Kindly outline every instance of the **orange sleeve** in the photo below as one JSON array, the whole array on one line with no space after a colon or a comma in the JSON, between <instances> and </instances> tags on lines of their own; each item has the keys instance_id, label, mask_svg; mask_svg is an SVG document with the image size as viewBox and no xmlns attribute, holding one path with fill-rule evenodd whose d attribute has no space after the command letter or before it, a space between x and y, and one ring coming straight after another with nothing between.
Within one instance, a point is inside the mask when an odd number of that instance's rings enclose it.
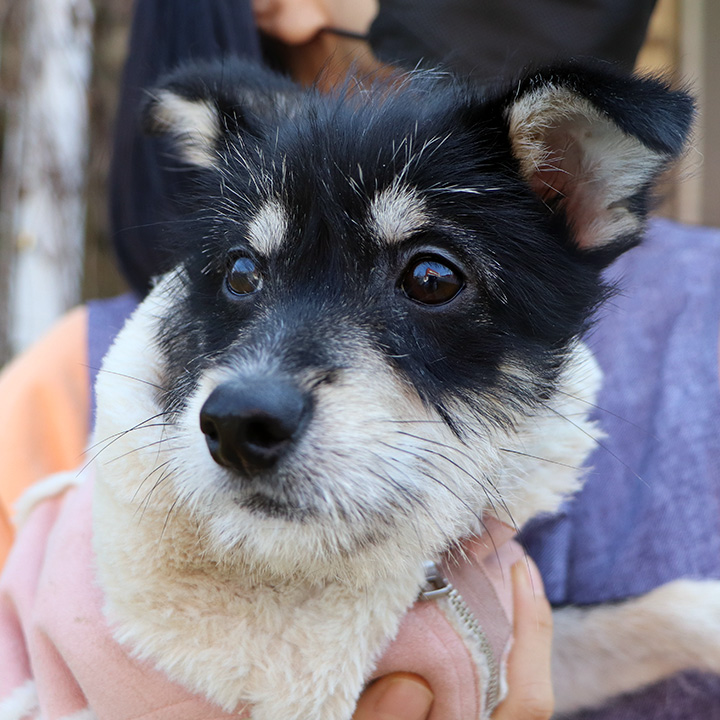
<instances>
[{"instance_id":1,"label":"orange sleeve","mask_svg":"<svg viewBox=\"0 0 720 720\"><path fill-rule=\"evenodd\" d=\"M0 376L0 568L4 562L14 537L14 529L10 519L12 506L25 489L40 479L52 473L77 467L81 461L88 435L90 396L87 349L87 308L81 307L72 311L58 322L42 339L8 365Z\"/></svg>"}]
</instances>

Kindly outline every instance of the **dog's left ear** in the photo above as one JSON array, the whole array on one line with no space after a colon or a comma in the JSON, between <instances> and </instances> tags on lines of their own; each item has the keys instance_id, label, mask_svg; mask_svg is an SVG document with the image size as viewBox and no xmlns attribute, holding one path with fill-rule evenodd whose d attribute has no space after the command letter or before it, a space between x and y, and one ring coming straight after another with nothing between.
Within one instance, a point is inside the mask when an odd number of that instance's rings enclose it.
<instances>
[{"instance_id":1,"label":"dog's left ear","mask_svg":"<svg viewBox=\"0 0 720 720\"><path fill-rule=\"evenodd\" d=\"M671 89L662 80L622 76L602 66L583 67L571 65L534 73L522 80L501 102L512 151L524 179L553 213L563 213L574 243L581 250L608 261L639 241L656 181L668 164L683 152L694 114L694 101L687 93Z\"/></svg>"}]
</instances>

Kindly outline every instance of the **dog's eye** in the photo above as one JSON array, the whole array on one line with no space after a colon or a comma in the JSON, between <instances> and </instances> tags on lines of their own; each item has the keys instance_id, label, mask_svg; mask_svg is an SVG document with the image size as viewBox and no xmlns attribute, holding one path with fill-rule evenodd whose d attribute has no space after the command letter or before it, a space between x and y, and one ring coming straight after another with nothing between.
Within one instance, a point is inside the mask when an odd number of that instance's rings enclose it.
<instances>
[{"instance_id":1,"label":"dog's eye","mask_svg":"<svg viewBox=\"0 0 720 720\"><path fill-rule=\"evenodd\" d=\"M262 285L262 276L257 267L256 263L249 257L242 256L235 259L227 274L226 279L227 286L231 293L238 295L245 295L253 293L259 290Z\"/></svg>"},{"instance_id":2,"label":"dog's eye","mask_svg":"<svg viewBox=\"0 0 720 720\"><path fill-rule=\"evenodd\" d=\"M407 297L419 303L433 305L439 305L450 301L462 290L464 283L462 275L455 269L436 259L427 257L415 261L409 266L402 278L401 287Z\"/></svg>"}]
</instances>

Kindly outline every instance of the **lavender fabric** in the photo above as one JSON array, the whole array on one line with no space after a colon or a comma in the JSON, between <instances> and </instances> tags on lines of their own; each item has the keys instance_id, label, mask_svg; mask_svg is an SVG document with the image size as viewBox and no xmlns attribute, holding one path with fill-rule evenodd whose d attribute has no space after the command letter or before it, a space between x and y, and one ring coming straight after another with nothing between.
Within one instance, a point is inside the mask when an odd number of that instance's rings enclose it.
<instances>
[{"instance_id":1,"label":"lavender fabric","mask_svg":"<svg viewBox=\"0 0 720 720\"><path fill-rule=\"evenodd\" d=\"M138 298L134 293L130 292L113 298L88 301L88 354L89 378L91 385L90 427L94 429L96 414L96 401L95 386L99 370L104 356L110 347L115 337L139 302Z\"/></svg>"},{"instance_id":2,"label":"lavender fabric","mask_svg":"<svg viewBox=\"0 0 720 720\"><path fill-rule=\"evenodd\" d=\"M558 516L534 522L524 532L523 543L539 565L552 603L585 605L635 596L679 577L720 579L720 397L718 355L718 332L720 321L720 231L655 221L644 244L624 256L609 271L622 290L604 309L588 340L606 375L595 413L607 435L588 462L590 469L585 487ZM657 720L720 719L720 679L687 674L615 703L605 710L578 715L576 720Z\"/></svg>"},{"instance_id":3,"label":"lavender fabric","mask_svg":"<svg viewBox=\"0 0 720 720\"><path fill-rule=\"evenodd\" d=\"M558 515L532 522L523 534L523 542L540 567L553 604L589 604L621 600L644 592L678 577L720 578L720 390L718 378L718 329L720 321L720 231L654 221L644 244L624 255L609 271L621 290L603 310L588 339L606 376L595 413L607 435L591 458L587 485ZM598 710L577 715L573 720L720 720L720 678L687 673ZM89 352L93 382L101 359L122 323L138 301L131 295L89 304Z\"/></svg>"}]
</instances>

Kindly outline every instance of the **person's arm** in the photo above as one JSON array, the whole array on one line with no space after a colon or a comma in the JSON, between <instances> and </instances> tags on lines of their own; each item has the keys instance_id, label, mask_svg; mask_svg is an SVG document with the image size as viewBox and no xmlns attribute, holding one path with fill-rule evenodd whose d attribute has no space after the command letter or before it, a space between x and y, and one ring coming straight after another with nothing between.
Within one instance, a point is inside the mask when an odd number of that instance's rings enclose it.
<instances>
[{"instance_id":1,"label":"person's arm","mask_svg":"<svg viewBox=\"0 0 720 720\"><path fill-rule=\"evenodd\" d=\"M89 389L87 358L87 308L77 308L61 319L42 339L8 365L0 376L0 520L0 569L4 562L14 537L14 530L11 522L12 508L17 499L31 484L50 474L79 466L87 442L89 407Z\"/></svg>"}]
</instances>

